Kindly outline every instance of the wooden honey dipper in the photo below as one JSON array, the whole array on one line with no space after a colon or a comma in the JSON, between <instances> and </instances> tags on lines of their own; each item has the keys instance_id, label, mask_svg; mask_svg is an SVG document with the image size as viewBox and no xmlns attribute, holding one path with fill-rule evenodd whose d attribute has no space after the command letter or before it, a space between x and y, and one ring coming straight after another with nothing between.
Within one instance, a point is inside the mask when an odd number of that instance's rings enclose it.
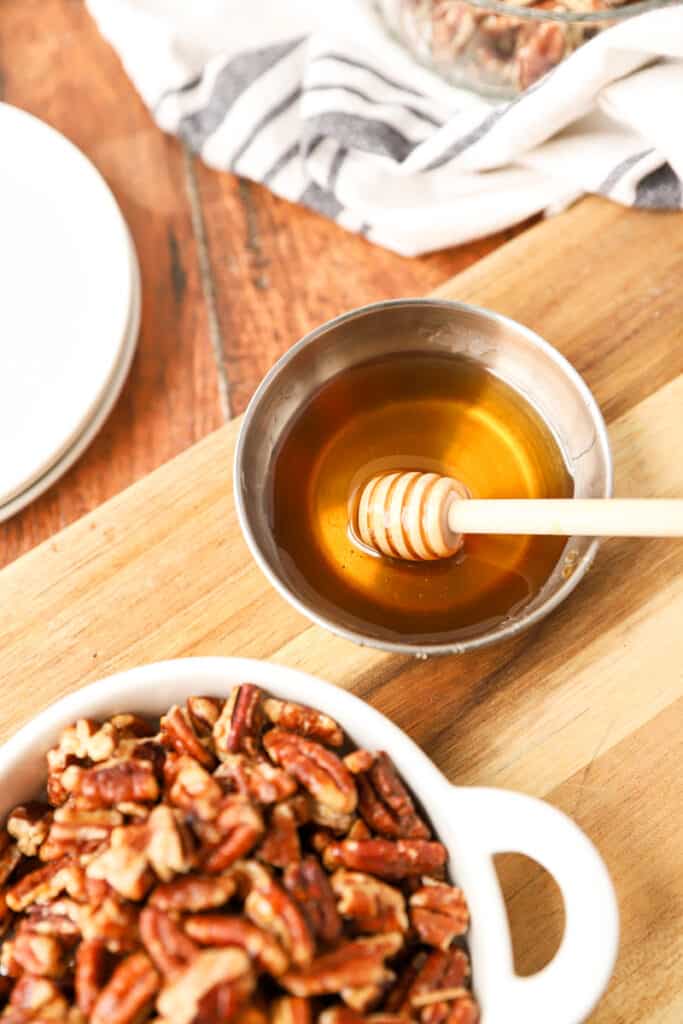
<instances>
[{"instance_id":1,"label":"wooden honey dipper","mask_svg":"<svg viewBox=\"0 0 683 1024\"><path fill-rule=\"evenodd\" d=\"M429 472L401 471L376 475L361 490L352 513L353 525L364 544L382 554L400 559L418 561L449 557L458 551L466 534L498 534L578 536L683 537L683 499L472 499L466 487L455 479Z\"/></svg>"}]
</instances>

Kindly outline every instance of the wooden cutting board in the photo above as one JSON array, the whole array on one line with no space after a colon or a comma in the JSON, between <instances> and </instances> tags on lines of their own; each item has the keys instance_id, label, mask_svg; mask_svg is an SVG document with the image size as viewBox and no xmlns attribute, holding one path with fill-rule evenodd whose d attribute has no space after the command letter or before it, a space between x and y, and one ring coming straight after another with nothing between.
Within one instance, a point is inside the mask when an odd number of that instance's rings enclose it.
<instances>
[{"instance_id":1,"label":"wooden cutting board","mask_svg":"<svg viewBox=\"0 0 683 1024\"><path fill-rule=\"evenodd\" d=\"M683 542L617 540L606 542L592 571L576 592L505 665L499 652L421 662L362 649L313 628L272 591L248 555L240 534L231 495L231 461L239 420L225 427L0 573L0 738L5 738L48 702L101 675L154 660L207 653L267 658L321 675L365 697L410 733L453 781L516 788L549 800L569 813L595 841L607 861L620 895L623 935L616 977L592 1020L602 1024L681 1024L683 1009ZM488 306L522 320L554 343L587 378L608 420L616 464L617 493L622 496L683 496L683 216L630 211L592 199L532 229L444 286L439 294ZM532 863L506 857L499 867L509 902L519 970L530 972L550 958L562 929L562 909L548 878Z\"/></svg>"}]
</instances>

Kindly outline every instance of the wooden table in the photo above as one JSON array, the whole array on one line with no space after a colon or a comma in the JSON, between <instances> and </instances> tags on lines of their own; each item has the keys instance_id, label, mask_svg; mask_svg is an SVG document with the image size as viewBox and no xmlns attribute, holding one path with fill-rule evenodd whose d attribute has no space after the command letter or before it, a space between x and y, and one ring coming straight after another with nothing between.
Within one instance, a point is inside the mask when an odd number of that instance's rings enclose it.
<instances>
[{"instance_id":1,"label":"wooden table","mask_svg":"<svg viewBox=\"0 0 683 1024\"><path fill-rule=\"evenodd\" d=\"M284 350L313 326L353 306L388 297L423 294L496 247L515 231L411 261L378 248L311 212L278 199L259 186L207 168L157 128L108 44L102 39L81 0L2 0L0 7L0 99L29 111L64 133L95 163L113 190L132 231L141 264L143 287L143 314L139 346L126 387L101 434L67 475L31 506L0 527L0 568L242 411L261 377Z\"/></svg>"}]
</instances>

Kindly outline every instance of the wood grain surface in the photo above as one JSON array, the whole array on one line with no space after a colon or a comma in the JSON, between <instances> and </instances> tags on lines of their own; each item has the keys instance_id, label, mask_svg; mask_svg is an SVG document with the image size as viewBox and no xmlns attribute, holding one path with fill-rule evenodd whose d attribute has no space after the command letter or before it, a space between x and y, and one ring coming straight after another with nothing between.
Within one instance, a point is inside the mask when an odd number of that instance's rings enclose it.
<instances>
[{"instance_id":1,"label":"wood grain surface","mask_svg":"<svg viewBox=\"0 0 683 1024\"><path fill-rule=\"evenodd\" d=\"M241 540L230 490L231 459L239 422L218 431L0 573L0 723L5 738L44 704L86 682L116 670L159 659L202 654L244 655L269 658L328 678L365 698L404 728L454 781L515 788L549 800L572 815L601 849L616 884L622 912L622 942L615 979L592 1019L597 1024L679 1024L683 1017L683 671L683 543L658 540L608 540L579 589L517 649L421 662L357 647L314 628L269 588ZM683 365L680 282L683 271L683 216L629 211L592 199L555 219L539 225L446 284L440 294L484 304L517 317L553 341L585 375L607 414L616 467L618 495L683 496ZM534 863L515 858L502 864L519 970L528 973L547 961L561 936L562 909L548 877Z\"/></svg>"},{"instance_id":2,"label":"wood grain surface","mask_svg":"<svg viewBox=\"0 0 683 1024\"><path fill-rule=\"evenodd\" d=\"M0 528L1 567L241 412L263 373L290 344L314 325L351 306L391 296L423 293L503 242L502 235L412 261L378 249L315 214L273 197L266 189L205 168L156 127L109 45L103 40L81 0L2 0L0 7L0 99L29 111L67 135L94 162L112 188L131 229L142 269L143 309L140 342L127 384L104 429L77 464L47 493Z\"/></svg>"}]
</instances>

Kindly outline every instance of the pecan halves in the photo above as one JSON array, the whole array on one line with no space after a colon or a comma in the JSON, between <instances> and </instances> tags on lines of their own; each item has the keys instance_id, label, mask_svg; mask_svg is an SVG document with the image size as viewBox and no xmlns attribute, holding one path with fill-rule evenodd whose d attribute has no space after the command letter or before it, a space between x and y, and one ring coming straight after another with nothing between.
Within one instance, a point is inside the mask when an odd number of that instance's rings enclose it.
<instances>
[{"instance_id":1,"label":"pecan halves","mask_svg":"<svg viewBox=\"0 0 683 1024\"><path fill-rule=\"evenodd\" d=\"M283 873L283 884L301 909L313 934L326 943L334 943L340 938L342 927L342 922L338 912L333 891L328 876L323 870L317 858L309 855L299 863L289 865Z\"/></svg>"},{"instance_id":2,"label":"pecan halves","mask_svg":"<svg viewBox=\"0 0 683 1024\"><path fill-rule=\"evenodd\" d=\"M90 1016L90 1024L130 1024L144 1018L144 1013L151 1005L159 989L160 983L159 976L148 956L144 953L139 952L130 955L117 966L111 978L99 994Z\"/></svg>"},{"instance_id":3,"label":"pecan halves","mask_svg":"<svg viewBox=\"0 0 683 1024\"><path fill-rule=\"evenodd\" d=\"M26 856L31 857L36 856L41 845L48 835L52 813L49 806L36 802L30 802L14 808L7 821L7 831L16 841L19 851Z\"/></svg>"},{"instance_id":4,"label":"pecan halves","mask_svg":"<svg viewBox=\"0 0 683 1024\"><path fill-rule=\"evenodd\" d=\"M429 954L420 968L408 992L402 1008L403 1012L418 1013L422 1024L445 1024L460 1000L464 1012L472 1001L466 987L470 974L470 967L468 958L464 951L456 948L446 952L437 950ZM466 1015L462 1022L468 1021ZM456 1016L455 1021L460 1024Z\"/></svg>"},{"instance_id":5,"label":"pecan halves","mask_svg":"<svg viewBox=\"0 0 683 1024\"><path fill-rule=\"evenodd\" d=\"M276 883L268 871L254 862L246 862L241 869L249 891L244 906L244 912L252 922L273 935L285 949L294 964L301 966L307 965L312 960L315 950L315 945L306 920L298 906L282 888Z\"/></svg>"},{"instance_id":6,"label":"pecan halves","mask_svg":"<svg viewBox=\"0 0 683 1024\"><path fill-rule=\"evenodd\" d=\"M201 945L217 947L228 946L237 946L243 949L257 964L261 969L274 976L282 975L289 965L289 957L277 941L267 932L239 916L219 915L201 915L187 918L185 922L185 928L188 935Z\"/></svg>"},{"instance_id":7,"label":"pecan halves","mask_svg":"<svg viewBox=\"0 0 683 1024\"><path fill-rule=\"evenodd\" d=\"M32 932L24 928L20 928L11 945L11 958L19 967L23 971L40 977L58 978L63 974L65 967L64 949L56 937ZM6 947L11 943L5 943L3 955Z\"/></svg>"},{"instance_id":8,"label":"pecan halves","mask_svg":"<svg viewBox=\"0 0 683 1024\"><path fill-rule=\"evenodd\" d=\"M270 1017L270 1024L312 1024L312 1013L310 1001L305 997L286 996L280 998L272 1005Z\"/></svg>"},{"instance_id":9,"label":"pecan halves","mask_svg":"<svg viewBox=\"0 0 683 1024\"><path fill-rule=\"evenodd\" d=\"M105 942L101 939L92 939L80 943L76 953L74 979L74 986L77 1006L86 1017L90 1016L104 985L107 967L107 952Z\"/></svg>"},{"instance_id":10,"label":"pecan halves","mask_svg":"<svg viewBox=\"0 0 683 1024\"><path fill-rule=\"evenodd\" d=\"M117 805L123 802L143 803L156 801L160 794L153 763L147 760L134 758L115 758L89 768L72 765L66 768L61 777L61 784L66 791L79 798L85 806L96 808Z\"/></svg>"},{"instance_id":11,"label":"pecan halves","mask_svg":"<svg viewBox=\"0 0 683 1024\"><path fill-rule=\"evenodd\" d=\"M197 912L221 907L229 901L236 891L236 881L232 872L228 871L221 874L211 875L203 875L193 874L187 877L180 878L168 884L157 886L149 898L149 905L171 912Z\"/></svg>"},{"instance_id":12,"label":"pecan halves","mask_svg":"<svg viewBox=\"0 0 683 1024\"><path fill-rule=\"evenodd\" d=\"M195 958L199 951L196 945L170 916L157 908L148 906L140 913L139 924L141 939L151 959L164 976L173 977L186 968Z\"/></svg>"},{"instance_id":13,"label":"pecan halves","mask_svg":"<svg viewBox=\"0 0 683 1024\"><path fill-rule=\"evenodd\" d=\"M339 725L330 717L315 709L289 701L284 701L273 698L266 698L263 702L263 709L267 718L276 725L284 729L321 742L334 747L342 747L344 740L344 735Z\"/></svg>"},{"instance_id":14,"label":"pecan halves","mask_svg":"<svg viewBox=\"0 0 683 1024\"><path fill-rule=\"evenodd\" d=\"M82 868L71 857L65 857L60 860L52 862L26 875L7 891L6 897L8 906L15 911L21 911L33 903L45 903L55 898L65 890L72 899L82 899L85 894L85 876Z\"/></svg>"},{"instance_id":15,"label":"pecan halves","mask_svg":"<svg viewBox=\"0 0 683 1024\"><path fill-rule=\"evenodd\" d=\"M233 986L222 990L222 996L230 1002L230 1008L234 1012L247 997L253 988L254 978L248 957L242 950L234 948L201 950L190 965L171 982L165 985L157 1000L157 1009L167 1024L190 1024L198 1015L202 1001L219 986Z\"/></svg>"},{"instance_id":16,"label":"pecan halves","mask_svg":"<svg viewBox=\"0 0 683 1024\"><path fill-rule=\"evenodd\" d=\"M191 717L187 709L174 705L160 720L161 743L181 755L189 755L206 768L212 769L216 763L216 759L211 749L209 739L205 736L199 736L195 730Z\"/></svg>"},{"instance_id":17,"label":"pecan halves","mask_svg":"<svg viewBox=\"0 0 683 1024\"><path fill-rule=\"evenodd\" d=\"M260 733L263 725L263 712L261 702L261 690L252 684L244 684L233 689L213 729L213 737L215 749L221 761L228 754L241 752L254 756L258 754Z\"/></svg>"},{"instance_id":18,"label":"pecan halves","mask_svg":"<svg viewBox=\"0 0 683 1024\"><path fill-rule=\"evenodd\" d=\"M335 872L331 879L331 885L337 900L337 908L342 917L350 919L360 933L391 932L407 933L409 924L402 892L368 874L341 869Z\"/></svg>"},{"instance_id":19,"label":"pecan halves","mask_svg":"<svg viewBox=\"0 0 683 1024\"><path fill-rule=\"evenodd\" d=\"M278 728L274 728L264 735L263 742L268 754L274 761L287 769L312 796L317 801L342 814L352 813L356 809L357 793L354 778L338 756L318 743Z\"/></svg>"},{"instance_id":20,"label":"pecan halves","mask_svg":"<svg viewBox=\"0 0 683 1024\"><path fill-rule=\"evenodd\" d=\"M382 985L394 977L385 965L385 961L396 954L403 944L402 935L390 934L354 940L342 944L332 951L317 958L307 967L287 972L280 980L286 990L295 996L313 996L337 993L347 988Z\"/></svg>"},{"instance_id":21,"label":"pecan halves","mask_svg":"<svg viewBox=\"0 0 683 1024\"><path fill-rule=\"evenodd\" d=\"M214 774L214 778L218 779L259 803L269 804L284 800L294 794L297 788L297 781L285 771L263 758L251 758L243 754L227 754Z\"/></svg>"},{"instance_id":22,"label":"pecan halves","mask_svg":"<svg viewBox=\"0 0 683 1024\"><path fill-rule=\"evenodd\" d=\"M369 756L369 761L358 756L363 752L357 751L346 759L345 763L356 776L358 791L358 809L361 816L373 831L389 838L429 839L430 830L417 813L413 800L400 779L391 759L383 752Z\"/></svg>"},{"instance_id":23,"label":"pecan halves","mask_svg":"<svg viewBox=\"0 0 683 1024\"><path fill-rule=\"evenodd\" d=\"M204 869L209 873L221 872L248 853L262 836L264 829L262 816L256 807L241 795L236 794L225 797L220 811L214 823L216 831L222 838L205 852L203 863Z\"/></svg>"},{"instance_id":24,"label":"pecan halves","mask_svg":"<svg viewBox=\"0 0 683 1024\"><path fill-rule=\"evenodd\" d=\"M410 921L424 944L443 950L448 949L454 938L466 933L469 923L469 911L464 895L461 889L425 877L423 885L410 896Z\"/></svg>"},{"instance_id":25,"label":"pecan halves","mask_svg":"<svg viewBox=\"0 0 683 1024\"><path fill-rule=\"evenodd\" d=\"M93 851L108 840L114 828L123 824L124 820L122 813L118 810L107 808L89 810L80 807L70 800L54 811L53 817L45 840L40 848L39 855L42 861L51 861L69 853L80 855Z\"/></svg>"},{"instance_id":26,"label":"pecan halves","mask_svg":"<svg viewBox=\"0 0 683 1024\"><path fill-rule=\"evenodd\" d=\"M66 1001L54 981L29 974L23 974L13 987L6 1010L3 1014L3 1019L11 1024L24 1024L29 1021L66 1020L68 1009Z\"/></svg>"},{"instance_id":27,"label":"pecan halves","mask_svg":"<svg viewBox=\"0 0 683 1024\"><path fill-rule=\"evenodd\" d=\"M405 840L372 839L368 840L344 840L327 844L323 854L323 861L328 870L343 867L362 871L388 880L400 880L422 875L434 874L444 867L447 857L445 848L441 843L422 840Z\"/></svg>"},{"instance_id":28,"label":"pecan halves","mask_svg":"<svg viewBox=\"0 0 683 1024\"><path fill-rule=\"evenodd\" d=\"M202 696L192 696L187 699L186 705L191 720L197 734L202 737L210 737L226 701L218 698Z\"/></svg>"}]
</instances>

